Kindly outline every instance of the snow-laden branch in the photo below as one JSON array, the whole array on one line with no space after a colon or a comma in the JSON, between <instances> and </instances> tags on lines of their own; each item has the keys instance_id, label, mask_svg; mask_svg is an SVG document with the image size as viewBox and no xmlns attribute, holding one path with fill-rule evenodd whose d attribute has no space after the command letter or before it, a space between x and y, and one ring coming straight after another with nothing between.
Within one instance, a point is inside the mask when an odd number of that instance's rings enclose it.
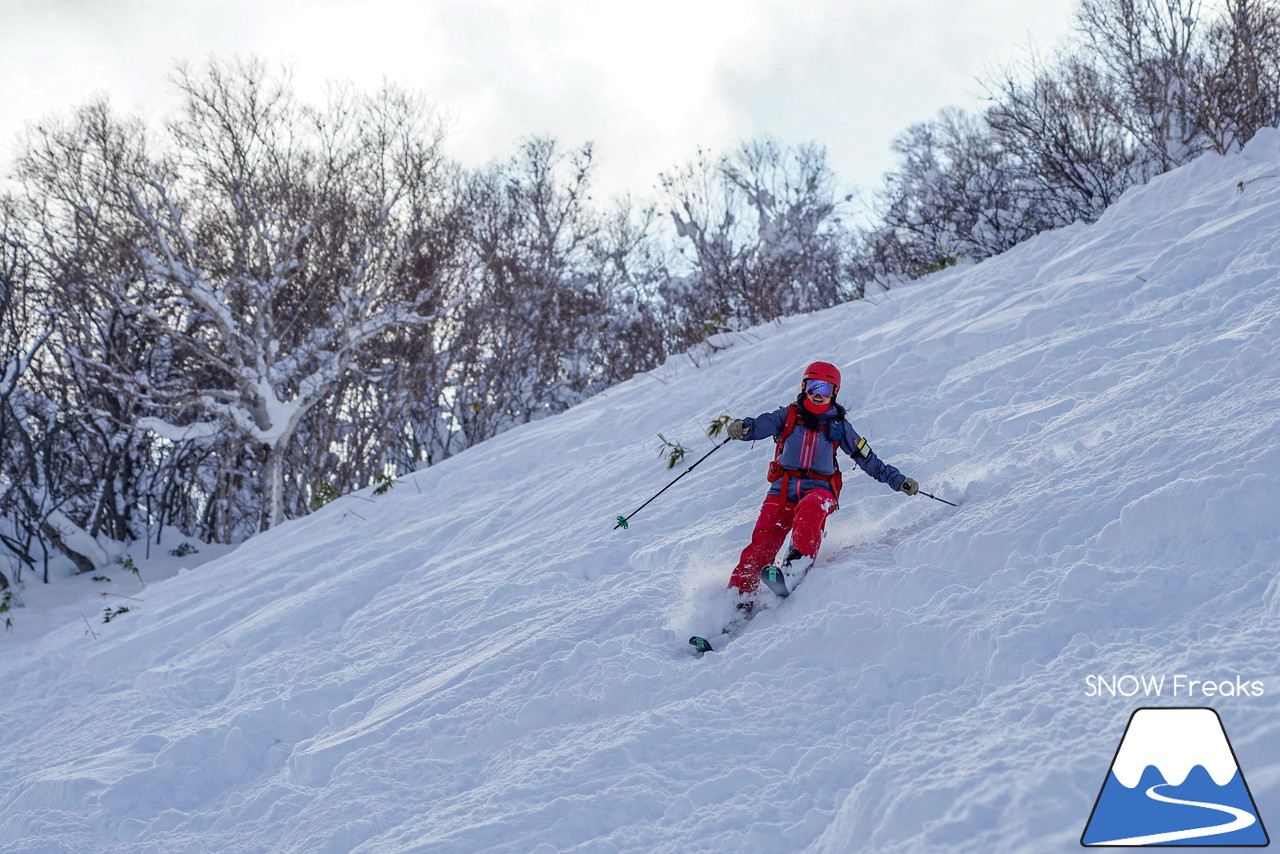
<instances>
[{"instance_id":1,"label":"snow-laden branch","mask_svg":"<svg viewBox=\"0 0 1280 854\"><path fill-rule=\"evenodd\" d=\"M138 426L155 434L161 438L171 442L178 443L213 438L222 432L223 426L215 421L198 422L184 427L171 424L163 419L156 417L143 417L136 422Z\"/></svg>"},{"instance_id":2,"label":"snow-laden branch","mask_svg":"<svg viewBox=\"0 0 1280 854\"><path fill-rule=\"evenodd\" d=\"M173 226L161 225L134 190L129 192L134 214L145 223L164 255L163 261L153 253L141 247L136 252L144 265L153 275L178 285L184 295L208 314L218 327L229 346L235 341L236 324L231 309L198 271L193 271L175 255L169 239L173 235L182 241L188 258L196 258L196 249L192 239L181 224L181 214L169 199L167 193L159 183L152 181L151 185L156 189L167 206Z\"/></svg>"},{"instance_id":3,"label":"snow-laden branch","mask_svg":"<svg viewBox=\"0 0 1280 854\"><path fill-rule=\"evenodd\" d=\"M52 334L52 328L42 333L28 348L25 352L7 361L4 365L3 374L0 378L0 400L7 399L13 392L21 376L25 373L38 352L48 340Z\"/></svg>"}]
</instances>

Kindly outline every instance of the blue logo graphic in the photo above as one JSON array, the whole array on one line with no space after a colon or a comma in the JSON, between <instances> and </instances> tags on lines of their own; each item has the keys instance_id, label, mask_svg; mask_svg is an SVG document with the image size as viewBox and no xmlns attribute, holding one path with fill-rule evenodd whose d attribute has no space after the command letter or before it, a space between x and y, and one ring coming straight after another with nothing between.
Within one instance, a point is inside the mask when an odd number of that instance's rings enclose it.
<instances>
[{"instance_id":1,"label":"blue logo graphic","mask_svg":"<svg viewBox=\"0 0 1280 854\"><path fill-rule=\"evenodd\" d=\"M1083 846L1219 846L1263 847L1270 842L1218 714L1213 708L1141 708L1132 715L1080 841Z\"/></svg>"}]
</instances>

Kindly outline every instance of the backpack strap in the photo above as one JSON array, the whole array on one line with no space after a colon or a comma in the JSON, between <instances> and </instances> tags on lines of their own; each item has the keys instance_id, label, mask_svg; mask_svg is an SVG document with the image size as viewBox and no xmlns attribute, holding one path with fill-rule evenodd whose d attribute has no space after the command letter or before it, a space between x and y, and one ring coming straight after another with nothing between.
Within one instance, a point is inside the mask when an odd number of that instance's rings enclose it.
<instances>
[{"instance_id":1,"label":"backpack strap","mask_svg":"<svg viewBox=\"0 0 1280 854\"><path fill-rule=\"evenodd\" d=\"M793 403L788 406L787 415L783 427L776 442L775 461L779 459L781 453L784 445L787 439L794 429L799 416L799 409L797 405Z\"/></svg>"},{"instance_id":2,"label":"backpack strap","mask_svg":"<svg viewBox=\"0 0 1280 854\"><path fill-rule=\"evenodd\" d=\"M789 482L791 477L796 476L827 481L838 501L842 483L842 476L838 464L838 456L839 440L831 442L833 454L833 475L824 475L805 470L789 470L782 467L780 457L787 439L793 431L800 416L798 405L793 403L788 406L787 415L782 429L776 441L774 461L770 464L768 478L771 483L781 479L780 496L785 507L789 502ZM823 431L830 442L830 429Z\"/></svg>"}]
</instances>

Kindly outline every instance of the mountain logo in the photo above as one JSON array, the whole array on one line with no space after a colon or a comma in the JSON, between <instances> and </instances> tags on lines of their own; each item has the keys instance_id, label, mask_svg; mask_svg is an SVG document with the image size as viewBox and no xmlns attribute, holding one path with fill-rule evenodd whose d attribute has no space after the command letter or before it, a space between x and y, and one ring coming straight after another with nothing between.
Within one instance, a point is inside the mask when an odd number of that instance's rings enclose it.
<instances>
[{"instance_id":1,"label":"mountain logo","mask_svg":"<svg viewBox=\"0 0 1280 854\"><path fill-rule=\"evenodd\" d=\"M1082 846L1222 846L1261 847L1269 845L1269 838L1217 712L1211 708L1162 707L1137 709L1130 719L1081 838Z\"/></svg>"}]
</instances>

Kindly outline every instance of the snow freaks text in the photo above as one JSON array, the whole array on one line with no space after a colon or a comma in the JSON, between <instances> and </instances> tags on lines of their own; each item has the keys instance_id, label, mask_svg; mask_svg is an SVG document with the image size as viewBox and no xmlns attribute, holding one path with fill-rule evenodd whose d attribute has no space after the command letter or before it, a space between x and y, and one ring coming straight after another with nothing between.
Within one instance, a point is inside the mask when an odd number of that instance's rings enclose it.
<instances>
[{"instance_id":1,"label":"snow freaks text","mask_svg":"<svg viewBox=\"0 0 1280 854\"><path fill-rule=\"evenodd\" d=\"M1171 676L1130 674L1114 675L1089 674L1085 679L1085 697L1116 697L1131 698L1136 696L1151 697L1196 698L1237 697L1262 697L1266 691L1262 680L1248 680L1238 675L1231 679L1197 679L1182 673Z\"/></svg>"}]
</instances>

